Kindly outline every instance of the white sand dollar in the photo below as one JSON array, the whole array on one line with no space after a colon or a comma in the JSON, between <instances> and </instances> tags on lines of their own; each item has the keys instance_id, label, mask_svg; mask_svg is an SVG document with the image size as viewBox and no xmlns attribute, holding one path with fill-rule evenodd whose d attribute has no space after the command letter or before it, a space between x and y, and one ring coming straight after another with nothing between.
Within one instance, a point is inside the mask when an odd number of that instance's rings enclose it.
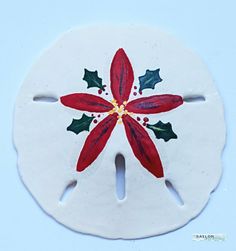
<instances>
[{"instance_id":1,"label":"white sand dollar","mask_svg":"<svg viewBox=\"0 0 236 251\"><path fill-rule=\"evenodd\" d=\"M18 97L15 110L14 140L18 155L18 164L22 180L37 201L46 212L62 224L74 230L110 238L138 238L161 234L183 226L200 212L208 201L210 194L216 186L221 175L221 154L225 140L225 127L222 103L206 67L196 55L171 37L155 29L140 27L107 27L97 26L72 30L62 36L53 46L46 50L33 67L23 84ZM123 157L125 164L123 172L119 172L116 162ZM174 190L179 198L179 202L173 194Z\"/></svg>"}]
</instances>

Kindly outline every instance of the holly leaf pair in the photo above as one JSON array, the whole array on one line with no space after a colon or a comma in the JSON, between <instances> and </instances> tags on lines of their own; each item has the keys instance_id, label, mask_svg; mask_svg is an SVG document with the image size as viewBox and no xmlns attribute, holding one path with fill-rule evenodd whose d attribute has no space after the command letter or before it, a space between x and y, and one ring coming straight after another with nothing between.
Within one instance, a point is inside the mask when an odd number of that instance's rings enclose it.
<instances>
[{"instance_id":1,"label":"holly leaf pair","mask_svg":"<svg viewBox=\"0 0 236 251\"><path fill-rule=\"evenodd\" d=\"M151 125L152 124L147 124L147 128L152 130L154 133L157 139L164 139L165 142L169 141L171 139L177 139L177 135L173 132L171 123L164 123L160 121L155 124Z\"/></svg>"},{"instance_id":2,"label":"holly leaf pair","mask_svg":"<svg viewBox=\"0 0 236 251\"><path fill-rule=\"evenodd\" d=\"M86 69L85 68L83 80L85 80L86 81L88 85L87 88L97 87L98 88L104 91L105 89L103 85L102 84L102 77L101 79L98 75L98 71L90 71Z\"/></svg>"},{"instance_id":3,"label":"holly leaf pair","mask_svg":"<svg viewBox=\"0 0 236 251\"><path fill-rule=\"evenodd\" d=\"M84 113L80 119L73 119L71 125L67 127L67 131L71 131L78 135L80 132L85 131L89 131L92 120L93 122L94 116L90 117L85 114Z\"/></svg>"},{"instance_id":4,"label":"holly leaf pair","mask_svg":"<svg viewBox=\"0 0 236 251\"><path fill-rule=\"evenodd\" d=\"M139 77L139 84L140 86L139 91L141 91L145 89L154 89L156 84L162 81L162 80L159 73L160 71L160 69L157 69L152 71L147 69L145 75Z\"/></svg>"}]
</instances>

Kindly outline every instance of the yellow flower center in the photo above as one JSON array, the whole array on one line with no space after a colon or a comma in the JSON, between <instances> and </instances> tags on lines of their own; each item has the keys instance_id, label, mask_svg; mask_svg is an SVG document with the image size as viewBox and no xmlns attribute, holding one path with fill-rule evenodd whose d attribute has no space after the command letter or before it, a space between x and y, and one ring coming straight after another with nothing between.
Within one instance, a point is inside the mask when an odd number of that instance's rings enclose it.
<instances>
[{"instance_id":1,"label":"yellow flower center","mask_svg":"<svg viewBox=\"0 0 236 251\"><path fill-rule=\"evenodd\" d=\"M111 102L114 107L114 108L107 113L111 114L118 113L118 117L117 115L118 120L118 124L121 124L122 122L122 115L131 114L133 113L127 112L129 111L125 109L125 107L127 103L127 101L124 101L122 105L118 106L117 102L115 99L111 101Z\"/></svg>"}]
</instances>

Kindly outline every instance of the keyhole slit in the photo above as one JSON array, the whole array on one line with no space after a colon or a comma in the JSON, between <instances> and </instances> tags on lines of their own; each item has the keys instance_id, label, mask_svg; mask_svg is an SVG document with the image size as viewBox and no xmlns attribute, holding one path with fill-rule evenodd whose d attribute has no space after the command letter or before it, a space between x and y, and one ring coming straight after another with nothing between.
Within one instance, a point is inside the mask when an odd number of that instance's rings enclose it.
<instances>
[{"instance_id":1,"label":"keyhole slit","mask_svg":"<svg viewBox=\"0 0 236 251\"><path fill-rule=\"evenodd\" d=\"M122 200L124 199L126 195L125 186L125 159L123 155L118 153L115 159L116 173L116 193L118 200Z\"/></svg>"},{"instance_id":2,"label":"keyhole slit","mask_svg":"<svg viewBox=\"0 0 236 251\"><path fill-rule=\"evenodd\" d=\"M188 103L192 103L205 102L206 100L206 98L202 95L188 95L183 97L184 102Z\"/></svg>"},{"instance_id":3,"label":"keyhole slit","mask_svg":"<svg viewBox=\"0 0 236 251\"><path fill-rule=\"evenodd\" d=\"M63 203L65 203L68 199L72 193L75 188L77 184L77 182L78 181L74 180L70 182L69 183L64 190L60 198L60 202Z\"/></svg>"},{"instance_id":4,"label":"keyhole slit","mask_svg":"<svg viewBox=\"0 0 236 251\"><path fill-rule=\"evenodd\" d=\"M58 98L54 96L41 95L37 95L33 97L33 101L36 102L49 103L53 103L58 102Z\"/></svg>"},{"instance_id":5,"label":"keyhole slit","mask_svg":"<svg viewBox=\"0 0 236 251\"><path fill-rule=\"evenodd\" d=\"M166 180L165 179L165 184L168 190L177 204L177 205L182 206L184 205L184 203L178 192L170 181Z\"/></svg>"}]
</instances>

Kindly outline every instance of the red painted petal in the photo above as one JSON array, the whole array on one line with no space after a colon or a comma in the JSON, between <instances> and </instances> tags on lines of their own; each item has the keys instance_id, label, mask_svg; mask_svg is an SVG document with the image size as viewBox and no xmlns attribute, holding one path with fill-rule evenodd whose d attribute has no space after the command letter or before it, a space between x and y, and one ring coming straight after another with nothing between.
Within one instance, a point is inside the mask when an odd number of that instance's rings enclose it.
<instances>
[{"instance_id":1,"label":"red painted petal","mask_svg":"<svg viewBox=\"0 0 236 251\"><path fill-rule=\"evenodd\" d=\"M114 99L116 99L116 100L118 104L119 105L123 104L124 101L128 101L134 79L134 75L132 67L130 62L124 50L123 49L119 49L116 53L114 57L112 62L110 71L111 87Z\"/></svg>"},{"instance_id":2,"label":"red painted petal","mask_svg":"<svg viewBox=\"0 0 236 251\"><path fill-rule=\"evenodd\" d=\"M79 93L73 93L75 94L71 94L61 97L60 99L62 104L68 107L83 111L94 112L107 112L113 109L113 105L109 102L100 97L91 94Z\"/></svg>"},{"instance_id":3,"label":"red painted petal","mask_svg":"<svg viewBox=\"0 0 236 251\"><path fill-rule=\"evenodd\" d=\"M142 114L151 114L165 112L173 109L183 104L183 100L181 96L168 94L163 94L165 95L156 95L148 97L145 97L133 100L126 105L126 109L130 112L132 112Z\"/></svg>"},{"instance_id":4,"label":"red painted petal","mask_svg":"<svg viewBox=\"0 0 236 251\"><path fill-rule=\"evenodd\" d=\"M97 157L102 151L104 148L116 124L118 115L119 114L115 113L111 115L109 115L105 118L92 130L88 136L82 149L77 163L77 171L80 172L87 168Z\"/></svg>"},{"instance_id":5,"label":"red painted petal","mask_svg":"<svg viewBox=\"0 0 236 251\"><path fill-rule=\"evenodd\" d=\"M142 126L136 121L128 115L123 115L122 119L124 124L127 137L132 149L134 154L136 157L145 168L155 176L158 178L160 178L164 176L162 164L159 155L155 146L148 134Z\"/></svg>"}]
</instances>

